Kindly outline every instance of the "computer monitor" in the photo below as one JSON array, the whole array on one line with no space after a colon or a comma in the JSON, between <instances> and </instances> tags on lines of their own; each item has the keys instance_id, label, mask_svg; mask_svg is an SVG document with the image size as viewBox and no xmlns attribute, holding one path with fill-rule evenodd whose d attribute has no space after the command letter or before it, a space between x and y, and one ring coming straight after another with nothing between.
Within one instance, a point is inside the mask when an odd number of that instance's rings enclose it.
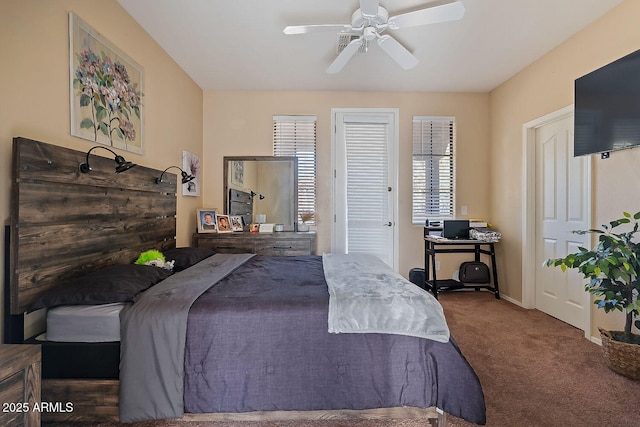
<instances>
[{"instance_id":1,"label":"computer monitor","mask_svg":"<svg viewBox=\"0 0 640 427\"><path fill-rule=\"evenodd\" d=\"M469 220L444 220L443 228L442 237L449 239L458 240L464 240L469 239Z\"/></svg>"}]
</instances>

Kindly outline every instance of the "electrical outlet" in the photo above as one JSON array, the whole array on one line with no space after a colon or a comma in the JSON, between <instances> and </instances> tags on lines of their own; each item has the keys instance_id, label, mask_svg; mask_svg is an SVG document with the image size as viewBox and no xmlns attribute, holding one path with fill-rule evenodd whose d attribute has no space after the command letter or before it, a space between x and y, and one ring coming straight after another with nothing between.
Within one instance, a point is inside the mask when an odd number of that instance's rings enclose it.
<instances>
[{"instance_id":1,"label":"electrical outlet","mask_svg":"<svg viewBox=\"0 0 640 427\"><path fill-rule=\"evenodd\" d=\"M437 261L435 263L435 269L436 271L440 270L440 263L441 262Z\"/></svg>"},{"instance_id":2,"label":"electrical outlet","mask_svg":"<svg viewBox=\"0 0 640 427\"><path fill-rule=\"evenodd\" d=\"M467 215L468 213L468 207L466 205L462 205L464 206L461 206L461 215Z\"/></svg>"}]
</instances>

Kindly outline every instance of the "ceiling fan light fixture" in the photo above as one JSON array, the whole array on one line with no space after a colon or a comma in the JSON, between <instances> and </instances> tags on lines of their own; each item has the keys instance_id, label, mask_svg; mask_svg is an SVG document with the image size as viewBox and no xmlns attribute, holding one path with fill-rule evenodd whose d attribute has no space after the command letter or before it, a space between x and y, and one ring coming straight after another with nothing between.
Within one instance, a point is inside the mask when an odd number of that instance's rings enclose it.
<instances>
[{"instance_id":1,"label":"ceiling fan light fixture","mask_svg":"<svg viewBox=\"0 0 640 427\"><path fill-rule=\"evenodd\" d=\"M390 17L386 9L379 5L379 0L359 0L360 7L352 14L351 25L329 25L325 24L294 26L284 28L285 34L304 34L312 32L331 31L338 31L338 42L336 48L337 56L327 70L327 73L333 74L339 72L356 53L365 53L374 39L386 54L399 64L402 69L408 70L416 66L420 62L415 56L394 38L389 35L381 35L388 29L397 29L459 20L464 16L465 10L464 5L458 0L444 0L414 11Z\"/></svg>"}]
</instances>

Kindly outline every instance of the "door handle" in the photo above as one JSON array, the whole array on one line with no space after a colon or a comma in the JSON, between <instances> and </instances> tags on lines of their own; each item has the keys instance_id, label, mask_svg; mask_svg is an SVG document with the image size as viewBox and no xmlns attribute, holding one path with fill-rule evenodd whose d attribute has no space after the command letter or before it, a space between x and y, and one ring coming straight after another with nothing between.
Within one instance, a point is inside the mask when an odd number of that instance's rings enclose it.
<instances>
[{"instance_id":1,"label":"door handle","mask_svg":"<svg viewBox=\"0 0 640 427\"><path fill-rule=\"evenodd\" d=\"M382 225L387 226L391 227L392 226L392 222L390 221L385 224Z\"/></svg>"}]
</instances>

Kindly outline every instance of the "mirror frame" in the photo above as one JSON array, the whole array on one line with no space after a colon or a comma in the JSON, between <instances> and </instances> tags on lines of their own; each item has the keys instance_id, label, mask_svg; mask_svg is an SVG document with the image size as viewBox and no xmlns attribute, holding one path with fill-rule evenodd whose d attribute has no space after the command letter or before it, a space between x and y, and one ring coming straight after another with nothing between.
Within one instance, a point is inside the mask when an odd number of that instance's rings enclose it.
<instances>
[{"instance_id":1,"label":"mirror frame","mask_svg":"<svg viewBox=\"0 0 640 427\"><path fill-rule=\"evenodd\" d=\"M296 231L298 219L298 158L294 156L223 156L223 180L224 206L225 212L229 212L230 207L229 192L229 187L228 183L229 175L230 162L235 161L260 161L269 162L280 161L278 162L287 161L293 162L293 187L291 193L293 199L292 214L292 224L284 224L284 231Z\"/></svg>"}]
</instances>

